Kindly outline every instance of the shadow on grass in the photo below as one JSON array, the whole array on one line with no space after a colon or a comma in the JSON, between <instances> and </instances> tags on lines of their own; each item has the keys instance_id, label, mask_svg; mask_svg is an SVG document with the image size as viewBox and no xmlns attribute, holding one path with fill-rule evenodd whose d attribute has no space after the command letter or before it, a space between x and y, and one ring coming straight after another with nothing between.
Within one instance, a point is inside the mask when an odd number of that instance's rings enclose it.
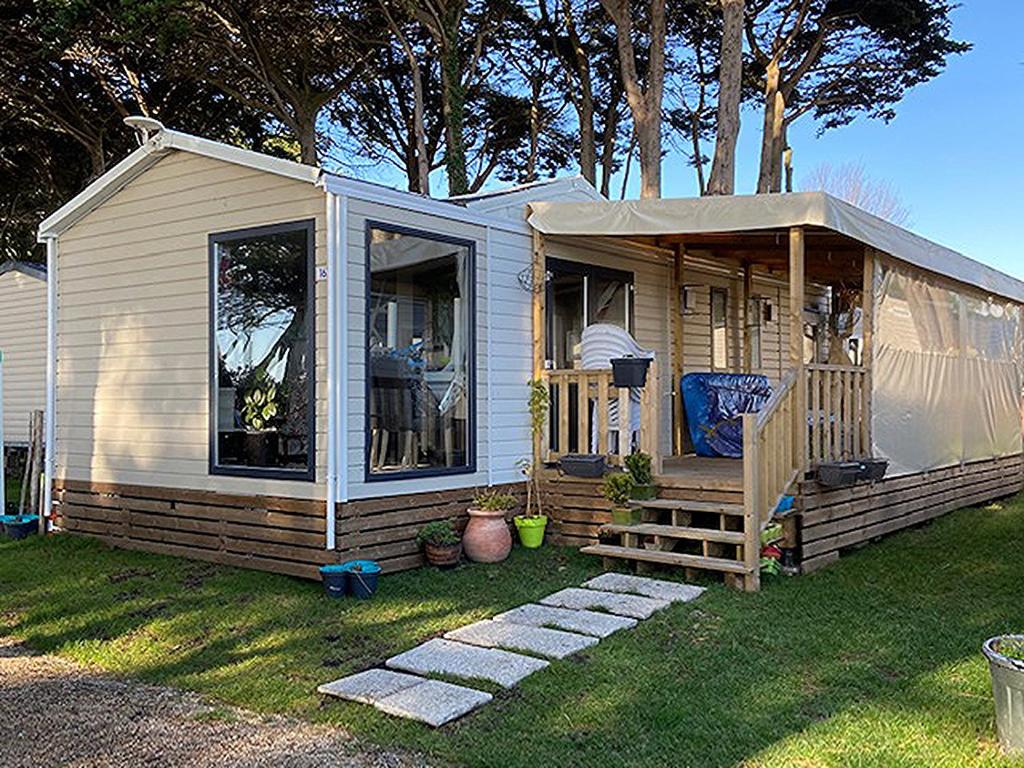
<instances>
[{"instance_id":1,"label":"shadow on grass","mask_svg":"<svg viewBox=\"0 0 1024 768\"><path fill-rule=\"evenodd\" d=\"M318 684L373 665L432 636L582 581L598 571L599 561L550 547L534 553L518 551L501 567L466 567L450 573L426 570L386 577L378 599L365 603L326 601L311 582L107 549L92 542L68 538L0 546L0 601L10 631L38 649L60 652L112 671L187 688L254 710L286 712L341 725L374 741L420 749L456 763L485 766L698 766L826 764L917 765L997 765L986 669L977 648L987 636L1024 626L1024 603L1019 597L1020 563L1024 561L1024 504L1018 499L998 509L968 509L868 548L811 577L769 583L760 594L748 595L713 586L697 603L673 607L571 659L558 661L469 717L440 731L381 715L368 707L323 701L313 693Z\"/></svg>"}]
</instances>

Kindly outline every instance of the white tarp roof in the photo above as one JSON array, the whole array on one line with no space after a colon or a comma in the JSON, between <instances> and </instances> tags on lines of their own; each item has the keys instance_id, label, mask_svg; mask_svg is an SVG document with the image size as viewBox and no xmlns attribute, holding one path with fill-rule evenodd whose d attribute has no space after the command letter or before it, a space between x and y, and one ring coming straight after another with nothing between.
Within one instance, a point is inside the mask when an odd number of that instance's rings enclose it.
<instances>
[{"instance_id":1,"label":"white tarp roof","mask_svg":"<svg viewBox=\"0 0 1024 768\"><path fill-rule=\"evenodd\" d=\"M529 223L543 234L574 236L649 236L738 232L804 226L819 226L841 233L913 265L981 288L988 292L1024 302L1024 282L888 222L823 192L619 201L571 202L532 202Z\"/></svg>"}]
</instances>

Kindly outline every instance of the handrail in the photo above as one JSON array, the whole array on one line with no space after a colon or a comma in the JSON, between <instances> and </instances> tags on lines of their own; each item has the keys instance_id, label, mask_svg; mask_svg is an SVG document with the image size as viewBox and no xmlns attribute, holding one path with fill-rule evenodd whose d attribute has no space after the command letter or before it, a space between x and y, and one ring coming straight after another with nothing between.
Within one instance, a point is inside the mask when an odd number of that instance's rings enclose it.
<instances>
[{"instance_id":1,"label":"handrail","mask_svg":"<svg viewBox=\"0 0 1024 768\"><path fill-rule=\"evenodd\" d=\"M807 366L806 378L808 418L808 465L813 466L825 462L861 459L871 454L871 371L864 366L814 364Z\"/></svg>"},{"instance_id":2,"label":"handrail","mask_svg":"<svg viewBox=\"0 0 1024 768\"><path fill-rule=\"evenodd\" d=\"M659 393L657 362L652 360L648 369L646 386L640 389L638 403L631 395L632 389L614 387L612 369L558 369L545 371L542 376L548 385L551 401L548 423L542 448L542 457L545 462L554 462L569 453L577 453L605 455L611 464L622 464L626 456L636 448L650 454L655 473L661 470L659 426ZM633 430L635 408L639 408L639 430Z\"/></svg>"},{"instance_id":3,"label":"handrail","mask_svg":"<svg viewBox=\"0 0 1024 768\"><path fill-rule=\"evenodd\" d=\"M771 518L780 501L805 468L805 458L802 454L802 442L797 439L800 430L807 430L806 413L800 413L798 391L802 383L798 369L790 369L783 377L772 396L760 412L744 414L742 418L743 437L744 503L744 562L749 571L749 581L756 586L759 580L760 534Z\"/></svg>"}]
</instances>

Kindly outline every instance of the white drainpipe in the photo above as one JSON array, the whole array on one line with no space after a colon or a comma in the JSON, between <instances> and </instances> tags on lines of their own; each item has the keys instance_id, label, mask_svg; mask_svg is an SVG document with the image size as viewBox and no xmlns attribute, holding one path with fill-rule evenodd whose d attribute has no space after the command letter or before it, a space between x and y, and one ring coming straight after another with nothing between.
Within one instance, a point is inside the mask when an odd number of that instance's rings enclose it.
<instances>
[{"instance_id":1,"label":"white drainpipe","mask_svg":"<svg viewBox=\"0 0 1024 768\"><path fill-rule=\"evenodd\" d=\"M334 550L336 545L335 516L337 481L337 464L335 434L337 427L335 389L335 379L337 375L334 334L336 309L335 304L336 260L336 232L337 228L335 200L335 195L325 190L326 207L325 211L327 254L326 275L327 331L327 450L325 523L326 529L326 550Z\"/></svg>"},{"instance_id":2,"label":"white drainpipe","mask_svg":"<svg viewBox=\"0 0 1024 768\"><path fill-rule=\"evenodd\" d=\"M325 190L326 208L327 273L326 277L327 315L327 465L325 514L326 518L326 550L337 549L336 534L336 504L347 500L347 466L344 449L347 424L347 305L345 243L348 197Z\"/></svg>"},{"instance_id":3,"label":"white drainpipe","mask_svg":"<svg viewBox=\"0 0 1024 768\"><path fill-rule=\"evenodd\" d=\"M48 519L47 530L52 526L53 487L55 462L56 384L56 353L57 287L57 237L46 237L47 265L47 318L46 322L47 334L46 397L44 424L45 457L44 466L44 513Z\"/></svg>"}]
</instances>

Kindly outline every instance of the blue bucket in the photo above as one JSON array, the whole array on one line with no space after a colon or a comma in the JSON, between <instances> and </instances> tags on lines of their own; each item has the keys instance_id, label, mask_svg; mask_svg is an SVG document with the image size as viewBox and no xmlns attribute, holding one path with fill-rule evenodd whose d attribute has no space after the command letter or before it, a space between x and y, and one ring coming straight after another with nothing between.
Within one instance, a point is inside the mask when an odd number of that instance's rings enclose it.
<instances>
[{"instance_id":1,"label":"blue bucket","mask_svg":"<svg viewBox=\"0 0 1024 768\"><path fill-rule=\"evenodd\" d=\"M341 567L347 570L350 593L360 599L368 599L376 592L381 567L377 562L368 560L357 560L344 563Z\"/></svg>"},{"instance_id":2,"label":"blue bucket","mask_svg":"<svg viewBox=\"0 0 1024 768\"><path fill-rule=\"evenodd\" d=\"M321 566L319 569L323 585L325 595L331 598L343 598L349 591L349 577L348 570L344 565L333 564Z\"/></svg>"},{"instance_id":3,"label":"blue bucket","mask_svg":"<svg viewBox=\"0 0 1024 768\"><path fill-rule=\"evenodd\" d=\"M0 515L0 525L8 538L15 540L23 539L38 532L39 523L39 519L38 515L26 515L22 516L14 515Z\"/></svg>"}]
</instances>

